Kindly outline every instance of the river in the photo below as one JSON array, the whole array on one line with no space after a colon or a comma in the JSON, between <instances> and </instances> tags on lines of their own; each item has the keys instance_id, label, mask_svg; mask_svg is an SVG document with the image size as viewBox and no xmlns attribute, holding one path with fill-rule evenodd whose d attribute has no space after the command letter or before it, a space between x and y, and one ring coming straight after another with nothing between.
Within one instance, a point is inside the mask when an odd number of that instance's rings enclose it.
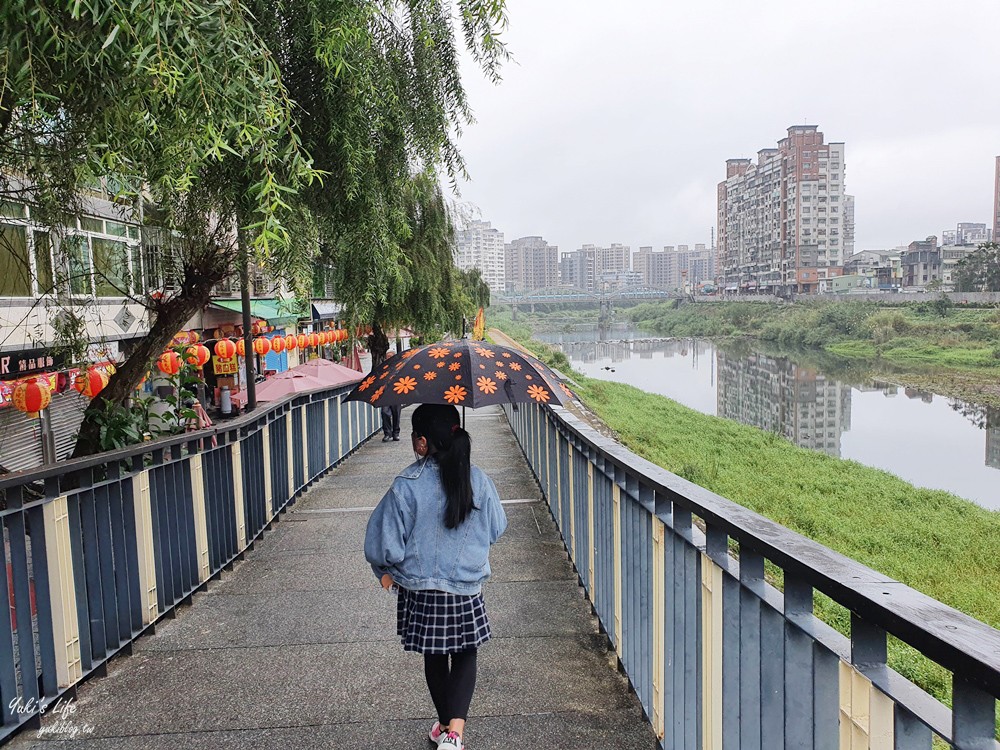
<instances>
[{"instance_id":1,"label":"river","mask_svg":"<svg viewBox=\"0 0 1000 750\"><path fill-rule=\"evenodd\" d=\"M969 404L931 393L873 381L854 363L824 354L778 352L741 343L721 347L708 340L650 338L639 332L613 332L600 341L596 331L587 332L535 334L536 338L559 346L567 354L574 368L586 375L629 384L668 397L703 413L727 418L781 434L798 445L888 471L917 486L946 490L990 509L1000 509L1000 410Z\"/></svg>"}]
</instances>

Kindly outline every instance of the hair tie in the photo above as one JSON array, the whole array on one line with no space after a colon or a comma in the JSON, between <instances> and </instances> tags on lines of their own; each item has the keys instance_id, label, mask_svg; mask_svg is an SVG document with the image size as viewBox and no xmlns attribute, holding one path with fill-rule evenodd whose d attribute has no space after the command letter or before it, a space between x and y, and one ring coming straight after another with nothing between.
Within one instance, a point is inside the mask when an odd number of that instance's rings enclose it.
<instances>
[{"instance_id":1,"label":"hair tie","mask_svg":"<svg viewBox=\"0 0 1000 750\"><path fill-rule=\"evenodd\" d=\"M460 430L460 425L458 424L454 424L451 429L451 433L454 434L459 428Z\"/></svg>"}]
</instances>

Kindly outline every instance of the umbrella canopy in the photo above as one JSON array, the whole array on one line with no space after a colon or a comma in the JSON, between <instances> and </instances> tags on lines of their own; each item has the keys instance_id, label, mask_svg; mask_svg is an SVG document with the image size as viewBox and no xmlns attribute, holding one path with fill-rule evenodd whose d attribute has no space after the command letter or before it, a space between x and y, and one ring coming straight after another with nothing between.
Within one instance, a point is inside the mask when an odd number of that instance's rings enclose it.
<instances>
[{"instance_id":1,"label":"umbrella canopy","mask_svg":"<svg viewBox=\"0 0 1000 750\"><path fill-rule=\"evenodd\" d=\"M324 359L314 359L282 373L278 377L287 373L294 373L303 374L318 380L328 387L358 382L363 376L361 372Z\"/></svg>"},{"instance_id":2,"label":"umbrella canopy","mask_svg":"<svg viewBox=\"0 0 1000 750\"><path fill-rule=\"evenodd\" d=\"M360 400L377 407L394 404L437 403L475 408L487 405L526 402L563 405L571 394L548 367L536 359L515 349L485 342L462 339L418 347L386 360L376 368L348 395L347 400Z\"/></svg>"},{"instance_id":3,"label":"umbrella canopy","mask_svg":"<svg viewBox=\"0 0 1000 750\"><path fill-rule=\"evenodd\" d=\"M257 386L255 398L259 401L276 401L297 393L325 388L329 388L330 386L316 378L303 374L286 371Z\"/></svg>"}]
</instances>

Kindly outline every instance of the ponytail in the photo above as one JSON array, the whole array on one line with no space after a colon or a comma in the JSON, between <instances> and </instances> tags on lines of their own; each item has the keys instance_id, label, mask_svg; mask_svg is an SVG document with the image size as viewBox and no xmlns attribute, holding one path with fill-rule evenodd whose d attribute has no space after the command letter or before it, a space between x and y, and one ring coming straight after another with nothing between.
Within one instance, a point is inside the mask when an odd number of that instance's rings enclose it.
<instances>
[{"instance_id":1,"label":"ponytail","mask_svg":"<svg viewBox=\"0 0 1000 750\"><path fill-rule=\"evenodd\" d=\"M412 419L413 429L417 435L425 437L434 449L432 456L438 464L446 499L444 521L446 528L453 529L461 525L474 507L471 479L471 437L460 425L458 410L453 406L446 405L424 404L415 409Z\"/></svg>"}]
</instances>

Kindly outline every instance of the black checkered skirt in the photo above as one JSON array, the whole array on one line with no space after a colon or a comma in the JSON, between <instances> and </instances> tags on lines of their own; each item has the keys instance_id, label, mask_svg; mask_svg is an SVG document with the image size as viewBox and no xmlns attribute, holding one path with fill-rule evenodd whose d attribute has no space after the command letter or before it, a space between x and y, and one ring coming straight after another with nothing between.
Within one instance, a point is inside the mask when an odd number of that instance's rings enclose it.
<instances>
[{"instance_id":1,"label":"black checkered skirt","mask_svg":"<svg viewBox=\"0 0 1000 750\"><path fill-rule=\"evenodd\" d=\"M482 594L470 595L461 595L435 590L412 591L400 588L397 603L397 633L400 637L404 650L425 654L452 654L476 648L491 638L491 631Z\"/></svg>"}]
</instances>

